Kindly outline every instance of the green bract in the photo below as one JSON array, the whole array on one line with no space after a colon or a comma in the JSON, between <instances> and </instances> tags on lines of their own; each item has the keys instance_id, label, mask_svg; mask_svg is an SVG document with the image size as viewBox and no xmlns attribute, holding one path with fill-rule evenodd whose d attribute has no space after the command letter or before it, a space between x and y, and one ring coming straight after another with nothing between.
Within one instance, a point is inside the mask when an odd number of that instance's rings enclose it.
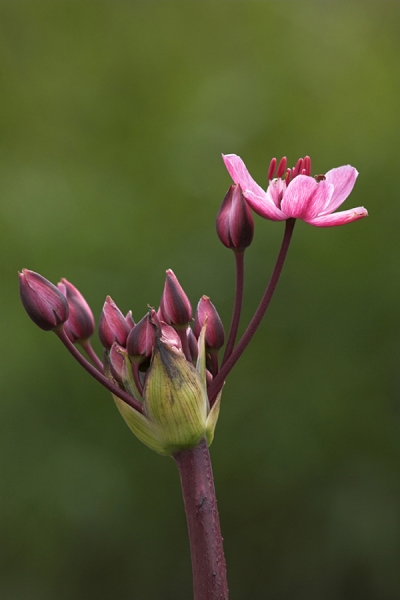
<instances>
[{"instance_id":1,"label":"green bract","mask_svg":"<svg viewBox=\"0 0 400 600\"><path fill-rule=\"evenodd\" d=\"M203 327L199 339L199 355L196 368L188 361L180 350L171 346L158 337L153 352L152 359L143 392L143 415L136 411L117 397L113 396L120 413L134 434L147 446L162 455L170 455L182 449L195 447L204 436L209 446L212 442L220 405L220 395L210 411L206 386L205 363L205 327ZM133 382L130 372L130 365L126 356L126 376L123 381L126 389L134 393Z\"/></svg>"}]
</instances>

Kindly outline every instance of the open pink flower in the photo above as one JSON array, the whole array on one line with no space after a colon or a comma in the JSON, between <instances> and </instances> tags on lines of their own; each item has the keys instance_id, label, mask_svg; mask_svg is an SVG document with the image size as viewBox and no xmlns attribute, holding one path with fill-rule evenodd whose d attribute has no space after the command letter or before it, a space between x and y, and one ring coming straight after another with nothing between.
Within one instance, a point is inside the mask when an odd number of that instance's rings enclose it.
<instances>
[{"instance_id":1,"label":"open pink flower","mask_svg":"<svg viewBox=\"0 0 400 600\"><path fill-rule=\"evenodd\" d=\"M345 200L353 189L358 173L354 167L347 165L332 169L323 176L318 176L314 178L310 176L311 164L309 157L299 160L295 168L286 170L284 178L271 179L275 168L276 160L271 161L269 185L266 192L253 180L241 158L235 154L223 155L224 163L235 184L240 185L243 195L253 210L262 217L276 221L285 220L289 218L298 218L314 226L323 227L342 225L368 216L367 210L363 207L359 207L337 213L333 213ZM278 176L283 175L280 171L285 170L287 160L283 159L278 168Z\"/></svg>"}]
</instances>

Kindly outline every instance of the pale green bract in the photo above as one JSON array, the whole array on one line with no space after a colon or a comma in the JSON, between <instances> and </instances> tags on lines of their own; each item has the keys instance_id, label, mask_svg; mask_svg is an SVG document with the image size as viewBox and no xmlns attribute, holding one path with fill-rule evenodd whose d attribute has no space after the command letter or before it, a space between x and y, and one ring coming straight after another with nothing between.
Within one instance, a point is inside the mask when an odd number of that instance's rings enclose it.
<instances>
[{"instance_id":1,"label":"pale green bract","mask_svg":"<svg viewBox=\"0 0 400 600\"><path fill-rule=\"evenodd\" d=\"M126 390L143 402L143 415L114 395L112 395L119 411L131 430L142 443L161 455L171 455L180 450L197 446L204 436L209 446L212 442L220 408L221 392L218 396L211 410L207 396L206 379L205 324L198 340L199 352L196 368L186 359L183 353L160 339L157 339L143 392L143 399L139 394L132 377L129 359L126 356L123 380Z\"/></svg>"}]
</instances>

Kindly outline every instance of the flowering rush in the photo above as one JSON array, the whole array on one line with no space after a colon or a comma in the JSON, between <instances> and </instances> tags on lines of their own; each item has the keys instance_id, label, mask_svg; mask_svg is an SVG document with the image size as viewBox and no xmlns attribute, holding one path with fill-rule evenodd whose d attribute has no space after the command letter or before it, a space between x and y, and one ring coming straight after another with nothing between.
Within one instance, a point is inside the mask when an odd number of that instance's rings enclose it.
<instances>
[{"instance_id":1,"label":"flowering rush","mask_svg":"<svg viewBox=\"0 0 400 600\"><path fill-rule=\"evenodd\" d=\"M21 300L28 315L41 329L54 332L76 360L111 393L119 411L136 437L154 451L173 458L179 470L188 526L192 562L194 600L228 600L225 560L209 452L220 410L222 389L227 376L244 351L260 324L274 294L285 260L297 218L319 227L342 225L368 216L364 207L334 213L352 191L358 174L355 168L349 165L330 170L324 175L311 176L311 161L309 157L299 159L293 169L288 168L285 156L278 164L274 157L270 163L268 173L269 184L266 192L252 179L240 157L230 154L222 157L234 183L229 188L217 214L216 229L221 243L234 253L236 272L236 282L231 322L226 343L224 327L216 308L207 295L202 296L193 315L191 302L173 271L168 268L158 311L152 308L136 323L130 311L125 315L108 295L106 299L98 323L98 336L103 349L102 359L97 355L89 341L95 330L94 318L90 307L78 289L64 278L56 286L37 273L24 269L19 275ZM283 238L271 276L257 309L240 339L236 341L241 316L244 286L244 254L253 241L254 222L251 210L270 221L286 221Z\"/></svg>"},{"instance_id":2,"label":"flowering rush","mask_svg":"<svg viewBox=\"0 0 400 600\"><path fill-rule=\"evenodd\" d=\"M276 159L272 159L268 174L269 184L266 192L256 183L249 173L242 159L235 154L223 155L226 167L234 182L239 185L246 200L253 210L260 216L273 221L282 221L291 218L298 218L314 226L325 227L342 225L368 216L366 209L361 207L335 213L334 212L346 199L353 189L358 173L354 167L347 165L329 170L325 175L318 175L311 178L311 159L307 156L298 160L295 167L291 169L286 169L286 156L281 160L278 166L277 178L272 178L275 173Z\"/></svg>"}]
</instances>

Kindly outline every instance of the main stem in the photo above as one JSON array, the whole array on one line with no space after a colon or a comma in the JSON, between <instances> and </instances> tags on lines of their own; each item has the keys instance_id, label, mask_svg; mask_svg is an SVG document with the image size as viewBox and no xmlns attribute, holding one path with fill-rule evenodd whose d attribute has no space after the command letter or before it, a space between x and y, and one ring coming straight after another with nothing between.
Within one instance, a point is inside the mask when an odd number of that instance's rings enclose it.
<instances>
[{"instance_id":1,"label":"main stem","mask_svg":"<svg viewBox=\"0 0 400 600\"><path fill-rule=\"evenodd\" d=\"M206 440L203 438L199 445L194 448L180 451L173 455L179 471L187 520L191 554L193 578L194 600L228 600L228 589L226 575L226 566L214 485L210 456Z\"/></svg>"}]
</instances>

